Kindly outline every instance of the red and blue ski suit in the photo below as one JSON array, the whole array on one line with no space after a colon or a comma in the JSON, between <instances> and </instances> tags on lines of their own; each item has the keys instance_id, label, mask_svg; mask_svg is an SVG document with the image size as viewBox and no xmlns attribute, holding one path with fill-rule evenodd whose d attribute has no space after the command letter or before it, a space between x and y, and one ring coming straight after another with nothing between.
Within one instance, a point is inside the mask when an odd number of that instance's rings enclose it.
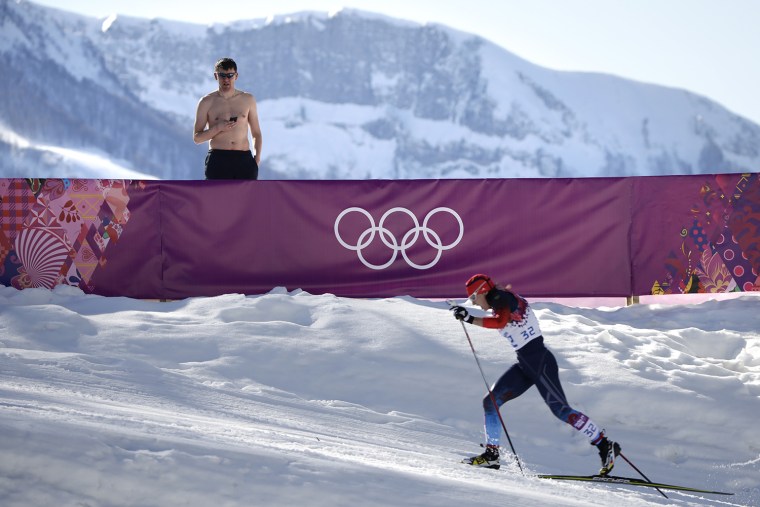
<instances>
[{"instance_id":1,"label":"red and blue ski suit","mask_svg":"<svg viewBox=\"0 0 760 507\"><path fill-rule=\"evenodd\" d=\"M587 436L592 444L596 444L601 438L601 429L583 413L572 408L568 403L560 383L556 358L545 345L536 315L526 300L518 295L506 289L495 288L486 293L486 300L493 311L494 317L483 317L483 327L496 329L509 340L517 355L517 363L511 366L496 382L492 388L494 398L499 406L519 396L534 385L551 411L557 418L570 425ZM486 395L483 401L485 420L486 444L499 446L501 430L498 414L490 395Z\"/></svg>"}]
</instances>

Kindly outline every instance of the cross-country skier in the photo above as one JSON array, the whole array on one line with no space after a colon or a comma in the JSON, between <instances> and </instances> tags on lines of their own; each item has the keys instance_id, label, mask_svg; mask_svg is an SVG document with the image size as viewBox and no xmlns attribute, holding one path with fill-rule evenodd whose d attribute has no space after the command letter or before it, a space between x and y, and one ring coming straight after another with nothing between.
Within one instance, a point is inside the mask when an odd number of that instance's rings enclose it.
<instances>
[{"instance_id":1,"label":"cross-country skier","mask_svg":"<svg viewBox=\"0 0 760 507\"><path fill-rule=\"evenodd\" d=\"M465 283L469 300L484 310L493 310L493 316L477 317L470 315L467 309L461 306L451 307L455 318L466 323L497 330L509 340L517 355L517 363L511 366L497 381L491 389L493 396L499 406L519 396L534 385L554 415L585 435L592 445L597 446L602 464L599 475L607 475L612 470L615 458L621 451L619 444L608 439L598 425L587 416L569 406L559 380L557 362L551 351L546 348L536 315L526 300L507 288L494 284L490 277L477 273ZM489 394L483 400L485 419L486 449L481 455L466 459L465 463L480 467L500 468L499 445L501 434L499 415Z\"/></svg>"}]
</instances>

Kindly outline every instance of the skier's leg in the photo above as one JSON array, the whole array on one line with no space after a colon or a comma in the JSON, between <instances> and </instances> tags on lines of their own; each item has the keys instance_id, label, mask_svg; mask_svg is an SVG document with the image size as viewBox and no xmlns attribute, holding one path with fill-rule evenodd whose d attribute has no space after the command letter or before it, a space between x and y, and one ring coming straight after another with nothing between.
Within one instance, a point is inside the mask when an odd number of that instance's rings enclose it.
<instances>
[{"instance_id":1,"label":"skier's leg","mask_svg":"<svg viewBox=\"0 0 760 507\"><path fill-rule=\"evenodd\" d=\"M514 364L497 380L491 390L494 399L499 407L508 401L521 395L529 388L533 385L533 381L523 372L519 364ZM483 400L483 406L485 417L485 432L487 445L499 446L501 431L502 431L497 410L490 395L487 393Z\"/></svg>"},{"instance_id":2,"label":"skier's leg","mask_svg":"<svg viewBox=\"0 0 760 507\"><path fill-rule=\"evenodd\" d=\"M556 417L584 434L592 444L596 445L601 438L601 428L586 415L579 411L572 408L567 401L559 378L558 365L555 357L549 349L542 347L543 351L523 360L529 364L523 364L524 369L535 374L535 382L540 394L551 411Z\"/></svg>"},{"instance_id":3,"label":"skier's leg","mask_svg":"<svg viewBox=\"0 0 760 507\"><path fill-rule=\"evenodd\" d=\"M587 437L590 443L598 448L602 464L599 475L607 475L613 469L615 457L620 454L620 445L616 442L609 440L598 425L586 415L572 408L567 402L559 379L558 368L555 356L543 346L532 348L532 354L522 354L518 356L524 371L534 378L537 388L545 402L555 416L570 425Z\"/></svg>"}]
</instances>

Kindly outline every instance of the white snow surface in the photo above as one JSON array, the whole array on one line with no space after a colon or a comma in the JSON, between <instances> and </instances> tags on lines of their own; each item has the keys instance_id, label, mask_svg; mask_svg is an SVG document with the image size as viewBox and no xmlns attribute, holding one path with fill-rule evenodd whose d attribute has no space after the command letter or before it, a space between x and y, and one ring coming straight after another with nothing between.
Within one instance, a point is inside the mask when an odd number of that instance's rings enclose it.
<instances>
[{"instance_id":1,"label":"white snow surface","mask_svg":"<svg viewBox=\"0 0 760 507\"><path fill-rule=\"evenodd\" d=\"M128 162L112 158L107 154L99 150L78 150L58 146L37 144L19 135L5 126L0 121L0 141L8 143L14 149L11 153L10 157L18 156L13 152L26 153L32 153L40 155L38 165L28 168L37 177L78 178L100 178L105 172L115 179L125 179L156 180L155 176L132 170ZM7 177L23 177L12 174Z\"/></svg>"},{"instance_id":2,"label":"white snow surface","mask_svg":"<svg viewBox=\"0 0 760 507\"><path fill-rule=\"evenodd\" d=\"M501 410L526 472L523 476L513 463L498 471L470 468L459 461L481 451L484 384L462 329L443 302L403 297L361 300L277 289L260 296L229 295L164 302L93 296L68 287L23 290L0 286L0 506L248 506L252 505L367 506L404 505L440 507L466 504L545 506L760 505L760 320L757 295L677 305L644 304L627 307L578 308L553 302L534 303L547 343L558 359L564 388L571 404L591 416L622 444L624 454L652 480L734 492L736 496L710 496L666 491L669 501L651 489L549 481L536 478L537 473L592 474L600 462L587 440L553 417L533 388ZM505 340L494 331L467 326L487 378L492 382L516 359ZM636 472L619 459L615 474L636 477Z\"/></svg>"}]
</instances>

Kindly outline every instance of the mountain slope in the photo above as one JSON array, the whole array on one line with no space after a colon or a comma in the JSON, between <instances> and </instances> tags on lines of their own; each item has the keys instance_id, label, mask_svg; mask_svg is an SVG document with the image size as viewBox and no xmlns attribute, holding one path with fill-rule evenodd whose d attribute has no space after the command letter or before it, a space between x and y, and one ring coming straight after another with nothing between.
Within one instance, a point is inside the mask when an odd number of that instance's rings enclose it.
<instances>
[{"instance_id":1,"label":"mountain slope","mask_svg":"<svg viewBox=\"0 0 760 507\"><path fill-rule=\"evenodd\" d=\"M0 61L9 71L0 78L0 92L11 98L0 106L0 121L8 132L40 142L79 149L98 149L128 162L133 169L163 178L202 178L203 147L193 146L190 136L197 99L215 88L211 67L220 56L233 56L240 68L238 87L254 93L258 100L264 140L262 176L272 178L387 178L591 176L733 172L755 170L760 160L760 127L695 94L603 75L561 72L540 68L481 38L437 25L421 25L346 9L334 15L308 12L274 18L208 26L116 16L99 21L23 2L0 0L0 20L5 37L0 46ZM5 174L18 166L6 161Z\"/></svg>"}]
</instances>

